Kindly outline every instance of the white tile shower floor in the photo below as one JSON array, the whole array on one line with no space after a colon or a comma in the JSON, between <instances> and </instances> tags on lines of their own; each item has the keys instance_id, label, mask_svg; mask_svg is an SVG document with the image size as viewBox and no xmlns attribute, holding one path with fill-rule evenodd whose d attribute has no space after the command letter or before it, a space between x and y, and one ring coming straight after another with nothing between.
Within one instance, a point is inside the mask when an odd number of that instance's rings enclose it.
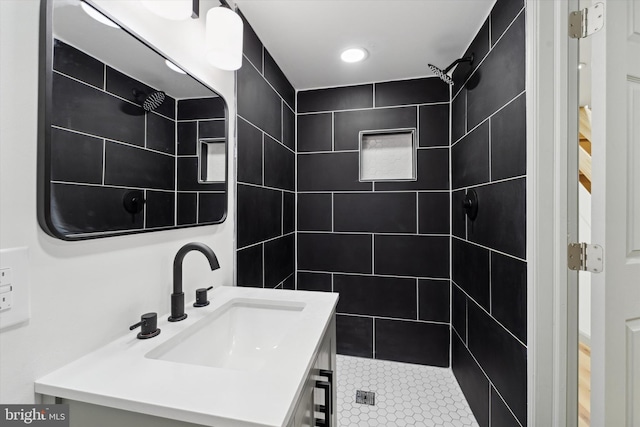
<instances>
[{"instance_id":1,"label":"white tile shower floor","mask_svg":"<svg viewBox=\"0 0 640 427\"><path fill-rule=\"evenodd\" d=\"M476 421L461 390L450 369L338 355L336 363L338 426L343 427L407 426L446 427L478 426ZM375 406L356 403L356 390L375 392Z\"/></svg>"}]
</instances>

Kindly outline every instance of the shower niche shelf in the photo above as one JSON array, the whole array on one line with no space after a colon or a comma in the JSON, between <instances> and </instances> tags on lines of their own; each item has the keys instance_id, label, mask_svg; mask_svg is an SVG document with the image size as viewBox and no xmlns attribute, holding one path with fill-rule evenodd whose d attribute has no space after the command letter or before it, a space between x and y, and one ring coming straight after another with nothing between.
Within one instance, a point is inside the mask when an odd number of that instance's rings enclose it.
<instances>
[{"instance_id":1,"label":"shower niche shelf","mask_svg":"<svg viewBox=\"0 0 640 427\"><path fill-rule=\"evenodd\" d=\"M362 131L359 135L359 181L411 181L416 180L416 154L415 129L395 129L391 130L382 130Z\"/></svg>"}]
</instances>

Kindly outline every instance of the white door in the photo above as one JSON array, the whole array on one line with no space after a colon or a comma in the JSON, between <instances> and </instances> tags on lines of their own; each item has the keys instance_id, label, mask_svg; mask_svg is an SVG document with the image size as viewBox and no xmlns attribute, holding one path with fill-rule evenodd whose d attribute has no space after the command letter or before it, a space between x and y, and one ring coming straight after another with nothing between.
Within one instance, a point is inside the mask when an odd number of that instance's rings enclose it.
<instances>
[{"instance_id":1,"label":"white door","mask_svg":"<svg viewBox=\"0 0 640 427\"><path fill-rule=\"evenodd\" d=\"M592 36L592 171L592 242L603 246L605 263L603 273L592 275L591 425L601 427L640 427L640 0L595 0L605 2L605 24L602 30Z\"/></svg>"}]
</instances>

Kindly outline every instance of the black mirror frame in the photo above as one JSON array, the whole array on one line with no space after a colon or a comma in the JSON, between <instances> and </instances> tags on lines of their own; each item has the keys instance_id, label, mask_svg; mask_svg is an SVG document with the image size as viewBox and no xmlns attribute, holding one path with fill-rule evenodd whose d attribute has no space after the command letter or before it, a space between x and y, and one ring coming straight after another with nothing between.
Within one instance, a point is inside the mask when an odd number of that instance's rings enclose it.
<instances>
[{"instance_id":1,"label":"black mirror frame","mask_svg":"<svg viewBox=\"0 0 640 427\"><path fill-rule=\"evenodd\" d=\"M38 110L37 155L37 216L40 227L49 235L55 238L66 241L76 241L162 231L207 226L223 223L228 216L229 196L229 142L230 128L228 105L226 98L199 79L188 73L190 77L220 97L224 102L225 136L226 143L225 150L225 202L223 215L219 220L202 224L176 225L153 229L143 229L116 231L106 231L102 234L75 236L70 237L58 230L51 219L51 122L53 71L53 0L42 0L40 6L39 62L38 67ZM89 0L82 0L119 25L121 29L162 57L176 64L176 62L129 28L103 11L100 7Z\"/></svg>"}]
</instances>

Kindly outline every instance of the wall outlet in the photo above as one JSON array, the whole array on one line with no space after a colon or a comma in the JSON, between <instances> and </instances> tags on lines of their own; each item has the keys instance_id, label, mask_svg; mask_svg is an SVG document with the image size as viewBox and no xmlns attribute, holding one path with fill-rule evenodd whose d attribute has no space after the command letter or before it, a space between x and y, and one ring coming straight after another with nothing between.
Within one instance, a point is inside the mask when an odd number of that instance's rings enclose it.
<instances>
[{"instance_id":1,"label":"wall outlet","mask_svg":"<svg viewBox=\"0 0 640 427\"><path fill-rule=\"evenodd\" d=\"M10 290L7 292L1 293L0 296L0 312L11 309L13 301L13 292L14 291Z\"/></svg>"},{"instance_id":2,"label":"wall outlet","mask_svg":"<svg viewBox=\"0 0 640 427\"><path fill-rule=\"evenodd\" d=\"M1 329L27 321L30 317L29 279L28 250L27 248L0 249L0 278L2 281L0 287L0 329Z\"/></svg>"}]
</instances>

